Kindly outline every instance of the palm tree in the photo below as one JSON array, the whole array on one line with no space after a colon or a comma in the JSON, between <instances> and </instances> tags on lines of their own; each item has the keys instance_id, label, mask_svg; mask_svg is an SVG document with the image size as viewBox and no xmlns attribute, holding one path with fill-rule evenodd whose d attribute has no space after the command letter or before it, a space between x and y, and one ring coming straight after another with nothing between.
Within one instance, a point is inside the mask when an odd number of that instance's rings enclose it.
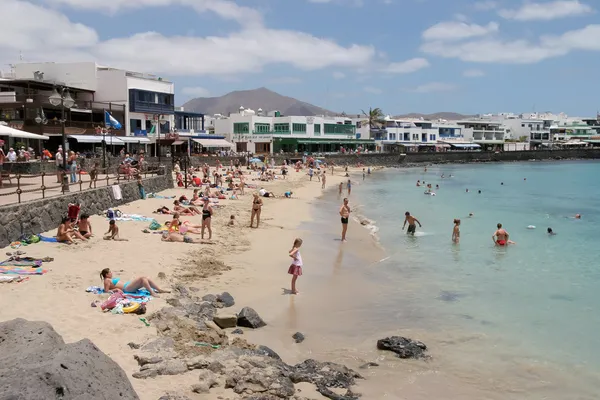
<instances>
[{"instance_id":1,"label":"palm tree","mask_svg":"<svg viewBox=\"0 0 600 400\"><path fill-rule=\"evenodd\" d=\"M384 115L383 111L379 108L369 108L369 112L367 113L363 110L361 110L363 114L367 119L361 123L369 123L369 130L378 129L385 125ZM379 133L377 133L375 139L380 141Z\"/></svg>"}]
</instances>

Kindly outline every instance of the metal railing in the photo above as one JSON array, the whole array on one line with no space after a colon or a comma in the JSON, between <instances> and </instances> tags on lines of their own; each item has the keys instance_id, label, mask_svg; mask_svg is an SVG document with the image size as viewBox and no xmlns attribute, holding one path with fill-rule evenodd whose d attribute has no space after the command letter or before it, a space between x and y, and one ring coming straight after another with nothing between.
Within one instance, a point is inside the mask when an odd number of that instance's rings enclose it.
<instances>
[{"instance_id":1,"label":"metal railing","mask_svg":"<svg viewBox=\"0 0 600 400\"><path fill-rule=\"evenodd\" d=\"M137 171L136 175L128 172L117 166L112 166L105 168L97 168L97 173L94 178L88 173L79 169L75 174L78 180L68 184L69 191L65 191L62 183L56 182L51 183L47 181L53 179L61 181L71 176L71 172L61 170L54 173L45 171L39 174L7 174L3 173L1 181L4 186L0 186L0 205L5 205L25 202L77 192L81 192L102 187L106 187L116 183L117 184L131 182L139 178L145 179L151 176L156 176L161 174L159 166L147 167ZM10 186L12 186L12 180L16 180L16 189L12 191L7 191L4 185L8 181ZM27 187L32 185L37 185L31 189ZM81 179L87 176L89 179ZM12 198L8 198L10 196L15 196ZM7 197L8 201L4 201Z\"/></svg>"}]
</instances>

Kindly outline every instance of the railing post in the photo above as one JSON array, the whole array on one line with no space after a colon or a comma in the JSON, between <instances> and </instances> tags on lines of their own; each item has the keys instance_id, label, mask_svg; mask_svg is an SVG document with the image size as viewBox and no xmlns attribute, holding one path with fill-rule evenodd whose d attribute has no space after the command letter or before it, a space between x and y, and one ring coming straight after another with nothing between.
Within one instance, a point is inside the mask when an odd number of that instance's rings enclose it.
<instances>
[{"instance_id":1,"label":"railing post","mask_svg":"<svg viewBox=\"0 0 600 400\"><path fill-rule=\"evenodd\" d=\"M44 170L41 174L42 180L42 184L41 188L42 192L42 198L45 198L45 188L46 190L45 183L45 179L44 179L46 174Z\"/></svg>"},{"instance_id":2,"label":"railing post","mask_svg":"<svg viewBox=\"0 0 600 400\"><path fill-rule=\"evenodd\" d=\"M80 192L82 191L82 187L83 183L81 175L81 170L80 168L78 172L79 180Z\"/></svg>"},{"instance_id":3,"label":"railing post","mask_svg":"<svg viewBox=\"0 0 600 400\"><path fill-rule=\"evenodd\" d=\"M16 175L17 181L17 190L16 192L18 196L18 203L21 203L21 193L22 193L20 185L21 174L20 173Z\"/></svg>"},{"instance_id":4,"label":"railing post","mask_svg":"<svg viewBox=\"0 0 600 400\"><path fill-rule=\"evenodd\" d=\"M108 167L106 168L105 169L106 185L109 186L109 172Z\"/></svg>"}]
</instances>

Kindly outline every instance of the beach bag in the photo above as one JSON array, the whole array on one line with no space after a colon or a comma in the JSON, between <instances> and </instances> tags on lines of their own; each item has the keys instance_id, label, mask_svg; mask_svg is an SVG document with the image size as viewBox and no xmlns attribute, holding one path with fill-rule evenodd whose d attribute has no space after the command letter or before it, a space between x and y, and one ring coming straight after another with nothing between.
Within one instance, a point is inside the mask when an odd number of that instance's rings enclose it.
<instances>
[{"instance_id":1,"label":"beach bag","mask_svg":"<svg viewBox=\"0 0 600 400\"><path fill-rule=\"evenodd\" d=\"M153 219L149 226L149 229L152 230L157 230L161 229L162 226L158 221L154 220Z\"/></svg>"},{"instance_id":2,"label":"beach bag","mask_svg":"<svg viewBox=\"0 0 600 400\"><path fill-rule=\"evenodd\" d=\"M106 310L110 310L114 308L117 304L118 301L125 298L122 292L115 292L111 294L111 295L106 301L102 302L100 306L103 311Z\"/></svg>"},{"instance_id":3,"label":"beach bag","mask_svg":"<svg viewBox=\"0 0 600 400\"><path fill-rule=\"evenodd\" d=\"M146 313L146 307L145 303L142 303L139 308L138 308L133 312L138 315L142 315Z\"/></svg>"}]
</instances>

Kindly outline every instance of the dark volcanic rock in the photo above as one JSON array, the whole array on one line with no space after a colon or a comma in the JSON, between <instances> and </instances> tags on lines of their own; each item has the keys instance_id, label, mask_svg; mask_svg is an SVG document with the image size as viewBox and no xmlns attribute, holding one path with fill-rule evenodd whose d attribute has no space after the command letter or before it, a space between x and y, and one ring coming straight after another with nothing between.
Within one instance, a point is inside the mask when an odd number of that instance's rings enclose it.
<instances>
[{"instance_id":1,"label":"dark volcanic rock","mask_svg":"<svg viewBox=\"0 0 600 400\"><path fill-rule=\"evenodd\" d=\"M251 328L254 329L266 326L267 325L258 314L255 310L249 307L244 307L238 315L237 324L238 326Z\"/></svg>"},{"instance_id":2,"label":"dark volcanic rock","mask_svg":"<svg viewBox=\"0 0 600 400\"><path fill-rule=\"evenodd\" d=\"M305 340L305 336L301 333L300 332L296 332L292 337L295 341L297 343L301 343Z\"/></svg>"},{"instance_id":3,"label":"dark volcanic rock","mask_svg":"<svg viewBox=\"0 0 600 400\"><path fill-rule=\"evenodd\" d=\"M221 303L226 307L231 307L235 305L235 301L232 295L227 292L223 292L223 293L217 296L217 301Z\"/></svg>"},{"instance_id":4,"label":"dark volcanic rock","mask_svg":"<svg viewBox=\"0 0 600 400\"><path fill-rule=\"evenodd\" d=\"M377 341L377 348L381 350L387 350L396 353L398 357L404 359L409 358L420 359L429 357L424 353L427 349L426 345L421 342L407 338L398 336L394 336L382 339Z\"/></svg>"},{"instance_id":5,"label":"dark volcanic rock","mask_svg":"<svg viewBox=\"0 0 600 400\"><path fill-rule=\"evenodd\" d=\"M362 379L362 376L356 372L342 365L329 362L319 362L312 359L309 359L293 367L293 371L290 375L290 379L295 383L306 382L314 384L318 387L322 387L331 388L331 387L348 389L355 384L355 379Z\"/></svg>"},{"instance_id":6,"label":"dark volcanic rock","mask_svg":"<svg viewBox=\"0 0 600 400\"><path fill-rule=\"evenodd\" d=\"M234 329L234 330L230 332L233 334L244 334L244 331L243 330L238 328L239 329Z\"/></svg>"},{"instance_id":7,"label":"dark volcanic rock","mask_svg":"<svg viewBox=\"0 0 600 400\"><path fill-rule=\"evenodd\" d=\"M213 303L217 301L217 296L213 294L208 294L204 296L203 295L202 300L208 302Z\"/></svg>"},{"instance_id":8,"label":"dark volcanic rock","mask_svg":"<svg viewBox=\"0 0 600 400\"><path fill-rule=\"evenodd\" d=\"M88 338L75 343L65 344L61 336L46 322L31 322L20 318L6 322L0 323L0 391L2 399L36 400L41 399L139 399L122 368L104 354Z\"/></svg>"},{"instance_id":9,"label":"dark volcanic rock","mask_svg":"<svg viewBox=\"0 0 600 400\"><path fill-rule=\"evenodd\" d=\"M254 351L258 354L267 356L275 359L280 361L282 360L280 356L274 351L268 347L263 345L261 345Z\"/></svg>"}]
</instances>

